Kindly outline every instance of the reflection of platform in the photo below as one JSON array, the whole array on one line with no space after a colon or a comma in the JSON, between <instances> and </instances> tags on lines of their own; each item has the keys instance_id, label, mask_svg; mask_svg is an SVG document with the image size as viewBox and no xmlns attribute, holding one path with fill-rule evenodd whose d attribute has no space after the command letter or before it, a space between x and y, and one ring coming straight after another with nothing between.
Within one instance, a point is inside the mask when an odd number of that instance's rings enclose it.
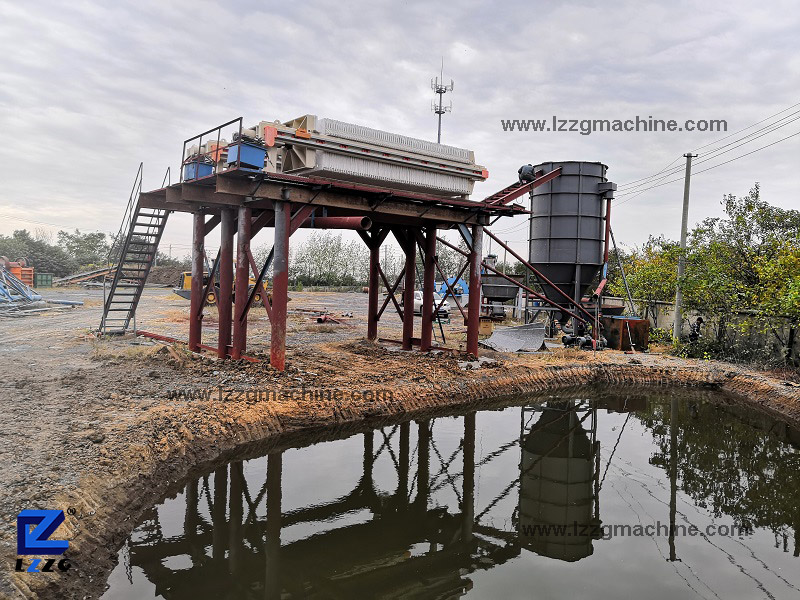
<instances>
[{"instance_id":1,"label":"reflection of platform","mask_svg":"<svg viewBox=\"0 0 800 600\"><path fill-rule=\"evenodd\" d=\"M537 323L530 324L513 327L506 327L495 330L491 337L479 343L485 347L501 352L535 351L540 350L544 342L545 334L545 324Z\"/></svg>"}]
</instances>

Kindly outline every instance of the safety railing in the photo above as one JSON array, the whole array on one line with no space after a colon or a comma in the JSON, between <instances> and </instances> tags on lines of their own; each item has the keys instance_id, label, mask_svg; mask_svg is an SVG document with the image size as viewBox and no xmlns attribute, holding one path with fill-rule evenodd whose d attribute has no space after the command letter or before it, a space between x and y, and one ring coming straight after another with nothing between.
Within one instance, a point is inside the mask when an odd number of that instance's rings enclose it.
<instances>
[{"instance_id":1,"label":"safety railing","mask_svg":"<svg viewBox=\"0 0 800 600\"><path fill-rule=\"evenodd\" d=\"M242 137L242 127L243 117L238 117L209 130L185 140L183 144L180 175L180 182L200 179L217 174L222 161L223 155L227 156L228 149L240 145ZM233 129L236 139L223 145L223 129L236 125ZM216 143L211 150L202 151L204 139L207 145L216 139ZM241 152L238 152L236 161L227 168L240 167L241 161ZM196 142L197 152L187 156L187 147L191 150Z\"/></svg>"}]
</instances>

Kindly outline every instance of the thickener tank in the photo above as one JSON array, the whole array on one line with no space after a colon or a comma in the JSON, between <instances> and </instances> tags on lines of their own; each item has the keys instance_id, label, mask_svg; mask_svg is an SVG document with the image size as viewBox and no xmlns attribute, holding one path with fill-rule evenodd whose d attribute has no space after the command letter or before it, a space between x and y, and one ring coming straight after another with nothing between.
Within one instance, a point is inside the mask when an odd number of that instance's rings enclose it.
<instances>
[{"instance_id":1,"label":"thickener tank","mask_svg":"<svg viewBox=\"0 0 800 600\"><path fill-rule=\"evenodd\" d=\"M607 166L597 162L564 161L542 163L535 166L534 171L549 172L559 167L563 168L561 175L532 190L532 216L530 221L529 262L573 299L579 300L603 264L605 231L604 212ZM547 298L562 306L566 306L570 303L551 286L540 279L540 283Z\"/></svg>"}]
</instances>

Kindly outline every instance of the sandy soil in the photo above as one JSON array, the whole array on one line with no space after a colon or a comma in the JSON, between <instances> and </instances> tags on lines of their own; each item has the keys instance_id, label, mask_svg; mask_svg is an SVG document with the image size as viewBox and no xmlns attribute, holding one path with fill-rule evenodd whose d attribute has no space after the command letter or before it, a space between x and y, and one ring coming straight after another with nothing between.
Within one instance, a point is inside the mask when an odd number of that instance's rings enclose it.
<instances>
[{"instance_id":1,"label":"sandy soil","mask_svg":"<svg viewBox=\"0 0 800 600\"><path fill-rule=\"evenodd\" d=\"M448 352L406 353L391 345L366 343L366 295L291 292L287 372L279 373L263 363L219 361L143 339L98 340L90 333L100 320L102 292L79 290L54 290L46 296L85 300L85 307L0 322L0 456L5 467L0 473L0 597L78 598L99 596L116 556L117 547L133 527L139 514L180 480L246 444L312 428L390 418L407 418L435 407L455 408L493 398L594 382L630 384L703 386L720 389L800 424L800 389L788 382L713 361L686 361L666 356L605 352L559 351L545 354L512 356L485 353L494 360L464 371L461 357ZM16 516L24 508L63 509L69 516L53 537L71 540L68 556L75 567L64 573L14 573ZM186 339L188 302L163 289L148 289L139 307L138 328ZM268 352L268 323L262 309L251 318L248 354L260 356ZM383 337L399 339L401 322L389 307L378 333ZM460 318L445 328L448 343L457 348L464 338ZM317 324L312 310L327 310L343 324ZM207 316L203 342L214 346L213 310ZM291 397L279 396L285 390L295 390Z\"/></svg>"}]
</instances>

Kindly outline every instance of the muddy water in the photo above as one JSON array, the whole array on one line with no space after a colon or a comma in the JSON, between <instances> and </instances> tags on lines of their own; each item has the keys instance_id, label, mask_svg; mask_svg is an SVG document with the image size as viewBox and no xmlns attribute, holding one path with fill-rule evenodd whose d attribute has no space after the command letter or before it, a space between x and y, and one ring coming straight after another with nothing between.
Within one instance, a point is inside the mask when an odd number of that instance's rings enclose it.
<instances>
[{"instance_id":1,"label":"muddy water","mask_svg":"<svg viewBox=\"0 0 800 600\"><path fill-rule=\"evenodd\" d=\"M636 391L587 392L537 399L535 404L407 423L231 463L187 484L183 490L150 510L121 550L104 598L267 598L626 598L669 599L800 598L800 433L786 425L713 394Z\"/></svg>"}]
</instances>

